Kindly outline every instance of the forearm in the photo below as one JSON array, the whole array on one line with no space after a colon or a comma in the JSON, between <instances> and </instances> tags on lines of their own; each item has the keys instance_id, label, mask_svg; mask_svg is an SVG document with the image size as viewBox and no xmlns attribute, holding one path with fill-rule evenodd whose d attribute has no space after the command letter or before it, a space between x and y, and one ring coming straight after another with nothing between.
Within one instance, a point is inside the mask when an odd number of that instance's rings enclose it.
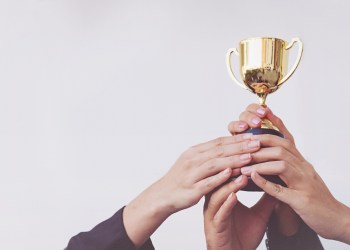
<instances>
[{"instance_id":1,"label":"forearm","mask_svg":"<svg viewBox=\"0 0 350 250\"><path fill-rule=\"evenodd\" d=\"M338 235L334 237L334 240L337 240L345 243L350 244L350 208L343 204L339 202L339 210L337 211L338 213L337 215L339 223L340 223L338 227L339 231Z\"/></svg>"},{"instance_id":2,"label":"forearm","mask_svg":"<svg viewBox=\"0 0 350 250\"><path fill-rule=\"evenodd\" d=\"M82 232L75 236L71 238L66 248L64 249L68 250L120 250L154 250L153 246L150 239L140 248L135 248L134 244L130 240L126 233L123 221L123 213L124 207L117 212L110 218L100 223L91 230L86 232Z\"/></svg>"},{"instance_id":3,"label":"forearm","mask_svg":"<svg viewBox=\"0 0 350 250\"><path fill-rule=\"evenodd\" d=\"M172 208L168 203L162 192L160 192L159 183L161 181L158 181L145 190L125 207L123 217L125 229L129 238L137 248L144 244L156 230L173 212Z\"/></svg>"}]
</instances>

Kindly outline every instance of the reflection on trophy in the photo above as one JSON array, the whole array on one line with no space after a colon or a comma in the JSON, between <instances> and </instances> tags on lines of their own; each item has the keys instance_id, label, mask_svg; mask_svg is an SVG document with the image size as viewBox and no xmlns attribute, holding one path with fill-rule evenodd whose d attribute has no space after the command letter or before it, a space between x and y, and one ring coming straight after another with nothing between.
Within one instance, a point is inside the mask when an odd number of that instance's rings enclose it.
<instances>
[{"instance_id":1,"label":"reflection on trophy","mask_svg":"<svg viewBox=\"0 0 350 250\"><path fill-rule=\"evenodd\" d=\"M303 45L299 38L293 38L290 44L281 39L268 37L257 37L240 41L238 49L234 48L229 49L227 53L226 60L228 71L233 81L243 88L257 94L261 106L266 106L266 99L267 95L276 91L284 82L290 78L298 66L303 52ZM243 133L264 134L271 134L283 137L283 135L271 122L266 119L263 119L261 128L253 128L246 131ZM296 61L290 71L288 72L288 53L295 43L298 43L299 49ZM241 76L243 83L238 80L233 71L231 65L231 54L234 53L239 57L240 66L239 67ZM250 178L248 184L243 190L250 191L261 191L261 189L254 184ZM285 183L277 176L263 176L268 180L275 183L280 184L285 186Z\"/></svg>"}]
</instances>

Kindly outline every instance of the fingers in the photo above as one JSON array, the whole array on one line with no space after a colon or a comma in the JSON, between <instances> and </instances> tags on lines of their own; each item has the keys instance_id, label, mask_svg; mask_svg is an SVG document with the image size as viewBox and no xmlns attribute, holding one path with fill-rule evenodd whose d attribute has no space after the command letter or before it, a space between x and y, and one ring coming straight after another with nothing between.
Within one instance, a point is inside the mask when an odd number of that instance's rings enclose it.
<instances>
[{"instance_id":1,"label":"fingers","mask_svg":"<svg viewBox=\"0 0 350 250\"><path fill-rule=\"evenodd\" d=\"M206 161L216 158L232 156L236 155L241 154L251 153L257 151L260 147L260 141L258 140L248 140L237 143L219 146L217 146L198 155L198 157L203 163Z\"/></svg>"},{"instance_id":2,"label":"fingers","mask_svg":"<svg viewBox=\"0 0 350 250\"><path fill-rule=\"evenodd\" d=\"M237 135L235 134L240 133L248 129L249 127L249 126L246 122L240 121L233 121L229 123L228 128L229 132L233 135Z\"/></svg>"},{"instance_id":3,"label":"fingers","mask_svg":"<svg viewBox=\"0 0 350 250\"><path fill-rule=\"evenodd\" d=\"M229 168L215 175L211 176L199 181L200 182L195 183L195 188L200 195L203 196L209 193L219 186L221 185L225 182L230 178L232 174L232 170ZM240 177L243 178L247 178L245 177Z\"/></svg>"},{"instance_id":4,"label":"fingers","mask_svg":"<svg viewBox=\"0 0 350 250\"><path fill-rule=\"evenodd\" d=\"M246 140L250 140L252 138L252 134L248 133L246 134L242 134L234 136L220 137L210 141L196 145L196 146L191 147L190 151L194 151L197 153L201 153L214 148L217 147L238 143Z\"/></svg>"},{"instance_id":5,"label":"fingers","mask_svg":"<svg viewBox=\"0 0 350 250\"><path fill-rule=\"evenodd\" d=\"M240 114L239 121L234 121L229 124L228 129L232 135L233 134L234 134L242 132L248 129L249 127L254 128L260 127L262 122L262 118L266 116L269 111L269 109L261 106L257 104L252 104L247 107L247 109Z\"/></svg>"},{"instance_id":6,"label":"fingers","mask_svg":"<svg viewBox=\"0 0 350 250\"><path fill-rule=\"evenodd\" d=\"M235 193L231 192L225 201L219 209L216 215L214 215L214 219L220 222L226 220L230 217L233 208L237 203L237 197Z\"/></svg>"},{"instance_id":7,"label":"fingers","mask_svg":"<svg viewBox=\"0 0 350 250\"><path fill-rule=\"evenodd\" d=\"M239 120L244 122L248 124L248 126L252 128L256 128L261 126L262 120L259 116L254 113L247 111L245 111L241 113L239 117Z\"/></svg>"},{"instance_id":8,"label":"fingers","mask_svg":"<svg viewBox=\"0 0 350 250\"><path fill-rule=\"evenodd\" d=\"M230 213L232 208L237 202L236 196L235 194L240 188L244 187L247 183L247 177L242 176L233 181L229 182L213 192L211 195L206 197L205 207L205 211L211 219L218 213L220 217L225 217L229 211Z\"/></svg>"},{"instance_id":9,"label":"fingers","mask_svg":"<svg viewBox=\"0 0 350 250\"><path fill-rule=\"evenodd\" d=\"M300 153L296 148L294 142L285 138L281 138L281 137L268 134L262 134L260 135L254 135L252 139L258 140L261 142L261 146L264 147L278 147L282 148L280 150L284 149L292 154L296 157L300 159L304 159L302 155ZM280 154L283 152L277 152ZM281 154L280 156L279 160L281 158Z\"/></svg>"},{"instance_id":10,"label":"fingers","mask_svg":"<svg viewBox=\"0 0 350 250\"><path fill-rule=\"evenodd\" d=\"M293 190L290 189L282 186L278 184L274 184L274 183L268 181L256 172L254 170L251 175L251 177L254 183L258 186L264 191L268 194L283 202L288 204L289 205L291 200L295 199L294 195Z\"/></svg>"},{"instance_id":11,"label":"fingers","mask_svg":"<svg viewBox=\"0 0 350 250\"><path fill-rule=\"evenodd\" d=\"M205 178L214 174L228 167L235 168L240 167L250 162L251 158L250 153L255 152L260 149L260 142L257 140L249 141L251 140L229 145L219 146L205 152L201 153L194 157L188 159L186 163L189 167L194 166L198 166L194 173L196 180Z\"/></svg>"},{"instance_id":12,"label":"fingers","mask_svg":"<svg viewBox=\"0 0 350 250\"><path fill-rule=\"evenodd\" d=\"M233 134L239 133L244 131L248 129L249 127L254 128L261 126L262 118L266 118L272 122L280 131L286 138L294 143L294 139L293 137L286 127L283 122L278 116L274 115L270 108L261 106L257 104L250 104L245 111L241 113L240 118L239 116L240 121L235 121L230 123L228 127L229 131Z\"/></svg>"},{"instance_id":13,"label":"fingers","mask_svg":"<svg viewBox=\"0 0 350 250\"><path fill-rule=\"evenodd\" d=\"M198 148L187 151L182 155L181 160L186 168L194 170L191 176L194 177L195 182L213 175L227 168L237 168L249 163L251 159L250 153L255 152L260 148L260 142L257 140L251 140L252 134L237 135L237 136L224 137L196 146ZM206 149L209 149L199 154L198 151Z\"/></svg>"},{"instance_id":14,"label":"fingers","mask_svg":"<svg viewBox=\"0 0 350 250\"><path fill-rule=\"evenodd\" d=\"M252 158L251 163L260 163L274 161L284 161L288 163L292 166L297 165L299 162L298 157L294 155L285 148L280 146L275 146L277 147L267 147L263 148L256 152L252 155L253 159Z\"/></svg>"},{"instance_id":15,"label":"fingers","mask_svg":"<svg viewBox=\"0 0 350 250\"><path fill-rule=\"evenodd\" d=\"M239 176L234 182L236 184L235 189L229 195L225 201L219 209L214 217L214 219L220 222L223 221L227 220L231 214L233 208L237 203L237 197L235 193L241 188L243 188L247 183L247 178L243 176Z\"/></svg>"},{"instance_id":16,"label":"fingers","mask_svg":"<svg viewBox=\"0 0 350 250\"><path fill-rule=\"evenodd\" d=\"M285 138L289 140L293 143L294 143L294 139L292 135L286 127L281 119L272 113L272 111L271 111L267 113L267 119L271 121L280 131L284 136Z\"/></svg>"},{"instance_id":17,"label":"fingers","mask_svg":"<svg viewBox=\"0 0 350 250\"><path fill-rule=\"evenodd\" d=\"M270 110L266 107L264 107L258 104L254 103L253 103L249 105L248 105L246 109L246 111L253 113L254 113L258 116L260 117L264 117L269 111Z\"/></svg>"},{"instance_id":18,"label":"fingers","mask_svg":"<svg viewBox=\"0 0 350 250\"><path fill-rule=\"evenodd\" d=\"M200 181L194 184L195 188L200 196L203 196L209 193L213 190L220 185L221 185L230 178L232 174L232 169L230 168L228 168L213 176L211 176Z\"/></svg>"},{"instance_id":19,"label":"fingers","mask_svg":"<svg viewBox=\"0 0 350 250\"><path fill-rule=\"evenodd\" d=\"M250 176L255 172L264 175L278 175L287 185L287 187L290 183L292 174L290 173L291 169L287 163L283 161L274 161L270 162L267 162L253 165L241 168L241 172L243 175Z\"/></svg>"},{"instance_id":20,"label":"fingers","mask_svg":"<svg viewBox=\"0 0 350 250\"><path fill-rule=\"evenodd\" d=\"M195 174L194 180L199 181L209 176L211 176L225 169L230 168L234 170L232 173L233 176L240 174L240 170L238 168L242 167L250 163L250 162L252 158L250 153L245 154L237 155L232 156L219 158L215 158L204 163L203 163ZM204 169L205 171L202 170Z\"/></svg>"}]
</instances>

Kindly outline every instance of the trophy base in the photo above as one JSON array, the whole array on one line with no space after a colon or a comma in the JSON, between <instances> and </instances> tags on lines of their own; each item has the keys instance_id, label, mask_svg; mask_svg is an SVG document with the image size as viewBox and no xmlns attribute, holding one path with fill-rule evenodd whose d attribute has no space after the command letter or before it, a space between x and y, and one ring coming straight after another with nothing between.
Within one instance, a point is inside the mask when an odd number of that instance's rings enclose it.
<instances>
[{"instance_id":1,"label":"trophy base","mask_svg":"<svg viewBox=\"0 0 350 250\"><path fill-rule=\"evenodd\" d=\"M270 134L278 136L284 138L283 134L277 130L264 128L252 128L240 133L251 133L255 135L266 134ZM264 191L254 183L250 177L248 177L248 184L241 190L246 191L252 191L259 192ZM265 179L276 184L286 187L286 185L283 181L279 176L267 175L262 175Z\"/></svg>"},{"instance_id":2,"label":"trophy base","mask_svg":"<svg viewBox=\"0 0 350 250\"><path fill-rule=\"evenodd\" d=\"M266 128L253 128L249 129L245 131L240 133L240 134L245 133L252 133L253 135L268 134L279 136L279 137L284 138L284 135L280 132L278 130Z\"/></svg>"}]
</instances>

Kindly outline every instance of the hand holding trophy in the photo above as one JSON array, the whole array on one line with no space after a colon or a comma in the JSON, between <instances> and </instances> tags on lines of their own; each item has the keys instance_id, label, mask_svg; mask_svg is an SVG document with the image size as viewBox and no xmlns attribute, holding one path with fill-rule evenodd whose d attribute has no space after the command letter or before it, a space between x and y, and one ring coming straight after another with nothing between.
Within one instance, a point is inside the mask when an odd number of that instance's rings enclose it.
<instances>
[{"instance_id":1,"label":"hand holding trophy","mask_svg":"<svg viewBox=\"0 0 350 250\"><path fill-rule=\"evenodd\" d=\"M226 56L226 62L229 73L233 81L243 88L248 90L257 95L261 106L266 106L266 99L267 95L274 92L286 81L290 78L298 66L303 52L303 44L299 38L294 38L290 44L281 39L269 37L259 37L242 40L239 44L239 49L233 48L229 49ZM262 122L261 128L252 128L244 132L246 133L259 134L271 134L282 137L283 135L269 120L265 119ZM240 68L240 72L243 83L240 82L236 77L231 66L231 54L234 53L239 56ZM295 43L298 43L299 49L296 61L290 71L288 72L288 53ZM249 179L248 185L242 190L249 191L260 191L262 190L258 187ZM265 176L268 180L278 184L285 185L285 183L277 176Z\"/></svg>"}]
</instances>

